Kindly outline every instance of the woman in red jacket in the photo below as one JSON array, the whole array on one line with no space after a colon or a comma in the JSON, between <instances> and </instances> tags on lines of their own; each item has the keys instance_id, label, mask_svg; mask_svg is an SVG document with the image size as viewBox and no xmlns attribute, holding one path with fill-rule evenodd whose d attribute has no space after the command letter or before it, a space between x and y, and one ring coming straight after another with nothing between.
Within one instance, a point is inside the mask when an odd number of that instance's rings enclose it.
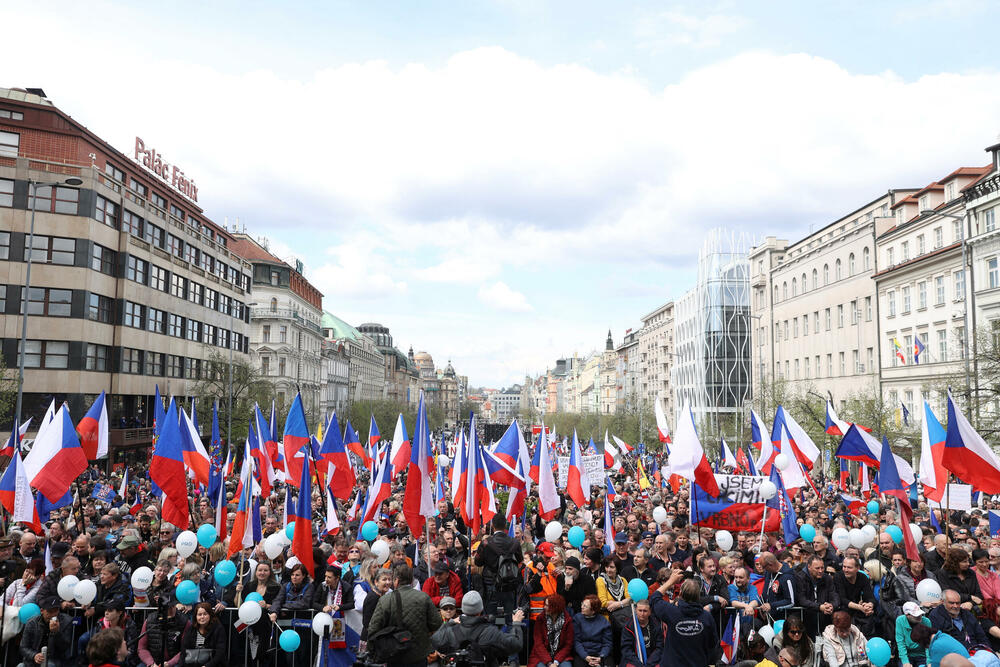
<instances>
[{"instance_id":1,"label":"woman in red jacket","mask_svg":"<svg viewBox=\"0 0 1000 667\"><path fill-rule=\"evenodd\" d=\"M574 637L572 620L567 612L564 598L557 594L551 594L545 599L543 615L534 621L532 650L527 663L529 667L571 667L573 641Z\"/></svg>"}]
</instances>

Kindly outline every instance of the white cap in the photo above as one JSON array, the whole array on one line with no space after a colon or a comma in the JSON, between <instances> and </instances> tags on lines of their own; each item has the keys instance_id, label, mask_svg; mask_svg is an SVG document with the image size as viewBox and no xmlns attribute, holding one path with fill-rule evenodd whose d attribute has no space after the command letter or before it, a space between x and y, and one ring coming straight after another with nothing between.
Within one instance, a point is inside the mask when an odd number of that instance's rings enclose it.
<instances>
[{"instance_id":1,"label":"white cap","mask_svg":"<svg viewBox=\"0 0 1000 667\"><path fill-rule=\"evenodd\" d=\"M917 603L912 601L908 601L903 605L902 609L904 613L909 616L918 617L923 616L925 612Z\"/></svg>"}]
</instances>

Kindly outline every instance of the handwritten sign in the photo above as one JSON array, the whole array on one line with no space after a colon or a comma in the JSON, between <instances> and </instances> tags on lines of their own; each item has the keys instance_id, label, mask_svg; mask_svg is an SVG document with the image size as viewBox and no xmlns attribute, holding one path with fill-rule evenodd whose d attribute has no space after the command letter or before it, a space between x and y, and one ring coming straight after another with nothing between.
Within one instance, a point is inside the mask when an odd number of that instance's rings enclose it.
<instances>
[{"instance_id":1,"label":"handwritten sign","mask_svg":"<svg viewBox=\"0 0 1000 667\"><path fill-rule=\"evenodd\" d=\"M928 504L931 508L940 509L950 508L950 510L958 510L971 511L972 507L972 485L951 483L947 485L945 493L942 497L941 502L938 502L928 499Z\"/></svg>"},{"instance_id":2,"label":"handwritten sign","mask_svg":"<svg viewBox=\"0 0 1000 667\"><path fill-rule=\"evenodd\" d=\"M582 457L585 471L592 487L603 487L604 483L604 466L603 457L599 455L584 455ZM565 488L567 484L569 463L570 457L561 455L558 459L558 479L557 481L559 488Z\"/></svg>"}]
</instances>

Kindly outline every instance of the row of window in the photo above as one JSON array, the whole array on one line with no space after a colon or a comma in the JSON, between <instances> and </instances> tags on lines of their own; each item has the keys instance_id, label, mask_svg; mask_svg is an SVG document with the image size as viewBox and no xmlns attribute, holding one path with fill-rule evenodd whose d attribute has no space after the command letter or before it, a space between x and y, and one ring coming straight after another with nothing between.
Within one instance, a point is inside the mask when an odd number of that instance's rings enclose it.
<instances>
[{"instance_id":1,"label":"row of window","mask_svg":"<svg viewBox=\"0 0 1000 667\"><path fill-rule=\"evenodd\" d=\"M227 329L141 304L129 301L124 301L122 325L124 326L224 348L228 348L231 333L237 350L246 350L245 337L241 334Z\"/></svg>"},{"instance_id":2,"label":"row of window","mask_svg":"<svg viewBox=\"0 0 1000 667\"><path fill-rule=\"evenodd\" d=\"M911 285L903 285L898 288L899 304L900 308L899 313L904 315L910 313L914 309L913 290ZM933 291L933 302L935 306L944 306L947 298L945 276L935 276L930 286ZM921 310L928 307L929 301L929 281L925 280L916 281L916 309ZM962 301L965 297L965 284L964 271L958 270L952 273L953 294L956 301ZM886 291L886 316L890 318L897 316L897 288Z\"/></svg>"},{"instance_id":3,"label":"row of window","mask_svg":"<svg viewBox=\"0 0 1000 667\"><path fill-rule=\"evenodd\" d=\"M807 275L804 271L801 275L801 283L799 278L792 278L791 282L783 281L780 292L778 286L774 285L774 302L778 303L780 294L781 301L808 292L810 284L807 280ZM811 273L811 290L820 289L820 280L822 276L822 286L827 286L831 283L830 266L827 262L822 269L822 274L815 267ZM871 270L870 248L864 247L862 254L862 271L866 272ZM834 273L833 280L838 281L844 278L844 269L842 260L838 258L834 263ZM847 268L847 277L857 274L856 258L853 252L848 255ZM763 260L761 260L759 269L763 272Z\"/></svg>"},{"instance_id":4,"label":"row of window","mask_svg":"<svg viewBox=\"0 0 1000 667\"><path fill-rule=\"evenodd\" d=\"M126 262L125 275L127 279L215 311L243 320L246 316L246 305L238 300L157 265L129 254Z\"/></svg>"},{"instance_id":5,"label":"row of window","mask_svg":"<svg viewBox=\"0 0 1000 667\"><path fill-rule=\"evenodd\" d=\"M121 348L121 361L119 372L125 374L145 375L175 378L200 379L209 366L200 359L131 348ZM26 368L56 370L69 369L70 345L69 341L26 340L24 350L24 363ZM111 347L98 344L87 344L86 349L84 367L87 371L107 372L111 370ZM19 359L21 349L19 344Z\"/></svg>"},{"instance_id":6,"label":"row of window","mask_svg":"<svg viewBox=\"0 0 1000 667\"><path fill-rule=\"evenodd\" d=\"M947 328L941 326L934 331L934 338L932 342L929 332L918 332L915 336L920 340L922 349L918 358L913 335L889 336L887 341L888 349L888 356L884 361L888 366L895 367L902 365L922 364L960 360L965 358L965 326L956 326L954 332L953 341L954 349L949 349L949 337Z\"/></svg>"},{"instance_id":7,"label":"row of window","mask_svg":"<svg viewBox=\"0 0 1000 667\"><path fill-rule=\"evenodd\" d=\"M865 297L863 304L863 311L858 308L858 300L852 300L846 308L846 314L850 317L850 325L857 325L863 316L865 322L871 322L873 318L872 297ZM782 322L775 322L774 339L776 343L781 341L800 337L800 318L796 317ZM809 336L811 328L813 334L819 334L821 330L821 311L813 311L811 317L808 313L801 316L801 336ZM822 330L830 332L833 327L833 319L834 307L822 310ZM835 307L837 328L842 328L846 325L845 305L841 304ZM764 326L759 328L758 345L763 347L766 338Z\"/></svg>"},{"instance_id":8,"label":"row of window","mask_svg":"<svg viewBox=\"0 0 1000 667\"><path fill-rule=\"evenodd\" d=\"M898 261L895 246L889 246L885 248L887 268L900 263L908 262L912 257L918 257L928 252L925 234L921 233L915 237L915 253L911 258L911 247L910 240L904 240L900 243ZM933 251L944 247L943 227L938 225L932 230L933 242ZM962 237L961 220L952 220L952 243L961 241Z\"/></svg>"},{"instance_id":9,"label":"row of window","mask_svg":"<svg viewBox=\"0 0 1000 667\"><path fill-rule=\"evenodd\" d=\"M824 374L823 355L807 356L801 359L787 360L775 362L777 374L780 379L796 380L805 379L818 379L859 374L870 373L874 367L874 348L867 347L864 366L858 348L852 351L850 367L846 366L848 362L846 353L842 351L837 354L837 367L834 366L834 355L830 353L825 354L825 377ZM766 376L765 362L761 360L760 365L761 377Z\"/></svg>"}]
</instances>

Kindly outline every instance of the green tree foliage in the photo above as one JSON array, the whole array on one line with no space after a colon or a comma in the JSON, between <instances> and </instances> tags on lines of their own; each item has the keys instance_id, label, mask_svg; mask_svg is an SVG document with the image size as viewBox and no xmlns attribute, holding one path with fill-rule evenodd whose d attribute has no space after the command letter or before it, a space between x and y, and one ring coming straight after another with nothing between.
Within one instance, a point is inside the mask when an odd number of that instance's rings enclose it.
<instances>
[{"instance_id":1,"label":"green tree foliage","mask_svg":"<svg viewBox=\"0 0 1000 667\"><path fill-rule=\"evenodd\" d=\"M258 403L269 418L271 402L274 396L274 385L248 360L234 359L232 366L233 399L232 404L232 441L238 444L246 439L254 404ZM208 432L211 427L213 403L217 401L221 436L226 439L229 400L229 355L212 349L203 365L205 371L201 379L195 384L194 393L197 400L198 419L203 431Z\"/></svg>"},{"instance_id":2,"label":"green tree foliage","mask_svg":"<svg viewBox=\"0 0 1000 667\"><path fill-rule=\"evenodd\" d=\"M367 441L371 416L374 416L379 431L383 439L390 440L393 436L398 416L402 414L408 436L412 439L415 430L417 409L406 404L386 399L371 401L361 401L353 403L347 411L347 415L350 419L352 425L362 441ZM430 405L427 410L428 425L432 432L439 430L444 426L445 418L443 409L436 405ZM342 429L345 421L344 415L337 415Z\"/></svg>"},{"instance_id":3,"label":"green tree foliage","mask_svg":"<svg viewBox=\"0 0 1000 667\"><path fill-rule=\"evenodd\" d=\"M0 415L4 415L4 422L12 423L12 419L8 416L12 415L15 407L18 384L16 369L8 369L3 355L0 355Z\"/></svg>"}]
</instances>

